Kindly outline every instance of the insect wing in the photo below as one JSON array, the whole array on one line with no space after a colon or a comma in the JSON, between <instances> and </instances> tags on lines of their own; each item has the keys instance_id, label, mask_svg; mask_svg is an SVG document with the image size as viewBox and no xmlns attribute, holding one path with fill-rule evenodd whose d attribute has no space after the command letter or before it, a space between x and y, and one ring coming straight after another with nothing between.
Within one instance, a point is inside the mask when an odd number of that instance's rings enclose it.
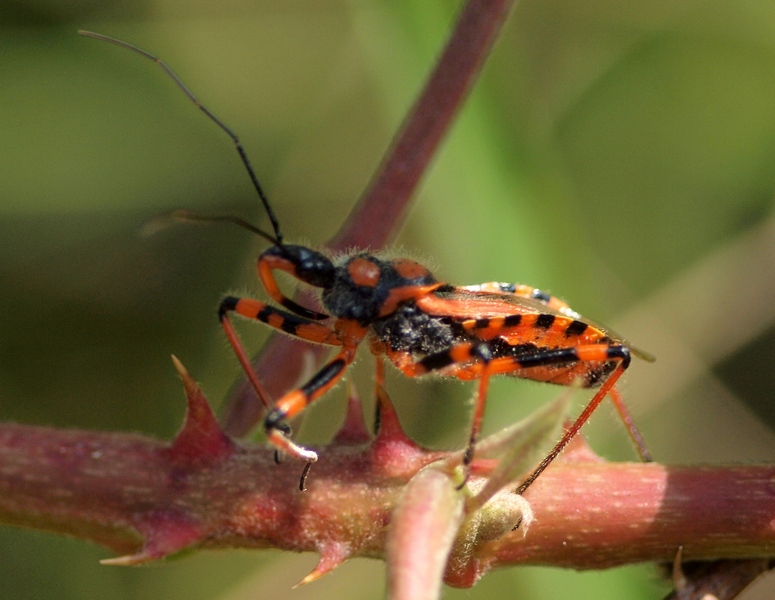
<instances>
[{"instance_id":1,"label":"insect wing","mask_svg":"<svg viewBox=\"0 0 775 600\"><path fill-rule=\"evenodd\" d=\"M571 310L554 310L538 299L509 294L474 291L456 287L451 289L447 288L433 292L434 296L439 299L439 308L443 307L444 315L457 320L463 320L502 317L519 314L549 314L562 317L570 317L580 321L599 331L613 342L626 346L638 357L648 362L655 362L655 356L634 346L622 336L613 330L581 315Z\"/></svg>"},{"instance_id":2,"label":"insect wing","mask_svg":"<svg viewBox=\"0 0 775 600\"><path fill-rule=\"evenodd\" d=\"M537 299L498 293L473 291L458 287L446 288L434 291L433 296L439 301L435 304L436 310L428 310L431 314L463 320L484 318L503 317L519 314L554 314L560 316L560 312L552 309Z\"/></svg>"}]
</instances>

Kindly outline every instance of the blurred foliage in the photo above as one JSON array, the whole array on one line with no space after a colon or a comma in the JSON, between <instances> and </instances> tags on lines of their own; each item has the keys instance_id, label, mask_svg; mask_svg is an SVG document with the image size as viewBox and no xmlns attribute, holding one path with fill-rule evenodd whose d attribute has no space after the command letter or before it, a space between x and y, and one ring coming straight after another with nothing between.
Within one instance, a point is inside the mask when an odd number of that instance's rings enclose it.
<instances>
[{"instance_id":1,"label":"blurred foliage","mask_svg":"<svg viewBox=\"0 0 775 600\"><path fill-rule=\"evenodd\" d=\"M205 103L239 133L291 239L319 244L332 235L367 182L447 36L459 3L305 1L199 2L151 0L141 3L11 1L0 7L0 357L3 420L172 435L183 416L182 390L167 357L174 351L219 404L239 372L215 320L216 303L225 291L259 294L253 263L263 243L229 227L177 227L145 239L135 234L146 218L175 207L236 214L260 223L264 218L229 140L197 112L156 67L125 51L74 34L80 26L125 39L162 56ZM583 313L610 324L770 217L775 177L775 8L770 2L524 2L519 4L462 114L417 195L418 202L396 246L432 263L448 282L519 281L554 291ZM0 595L7 598L256 598L265 590L272 597L381 597L378 562L356 561L301 592L289 589L315 563L312 556L288 557L273 552L205 553L154 569L112 569L95 563L105 552L82 543L6 529L0 536ZM663 403L633 396L632 404L656 457L667 462L774 459L772 438L744 406L770 419L771 378L761 376L775 350L774 313L758 313L762 326L752 343L721 349L722 365L705 364L707 377L666 393ZM661 592L652 566L581 575L542 569L512 569L488 576L471 592L448 591L448 598L656 598ZM394 377L389 386L410 434L432 445L462 444L468 428L468 387L436 381L419 383ZM558 391L548 386L498 380L488 406L487 429L512 420ZM593 443L620 458L632 457L617 422L603 414L589 428ZM748 289L728 297L728 318L703 324L721 338L750 307ZM316 407L308 421L332 421L342 412L333 398ZM658 367L636 362L628 377L634 388ZM266 331L246 324L240 328L252 350L258 349ZM649 328L626 333L658 356L670 348L649 346ZM689 311L717 297L713 288L694 291ZM369 359L364 359L355 377L368 398ZM678 374L687 366L661 363Z\"/></svg>"}]
</instances>

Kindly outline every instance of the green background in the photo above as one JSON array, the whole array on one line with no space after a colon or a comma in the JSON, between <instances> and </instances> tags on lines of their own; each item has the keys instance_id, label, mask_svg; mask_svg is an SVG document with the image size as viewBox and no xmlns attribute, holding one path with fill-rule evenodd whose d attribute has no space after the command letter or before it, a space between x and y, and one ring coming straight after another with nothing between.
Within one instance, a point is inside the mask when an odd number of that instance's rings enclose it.
<instances>
[{"instance_id":1,"label":"green background","mask_svg":"<svg viewBox=\"0 0 775 600\"><path fill-rule=\"evenodd\" d=\"M223 293L260 294L254 260L266 243L229 227L175 227L147 239L137 235L138 226L156 213L179 207L265 219L229 140L201 115L152 64L117 48L75 35L80 26L125 39L162 56L205 103L240 135L290 239L316 245L332 236L368 180L444 42L460 3L335 1L210 2L39 2L4 1L0 16L0 418L19 422L173 435L183 415L182 391L168 356L175 352L199 381L214 404L220 404L239 373L214 314ZM394 248L431 263L439 278L456 284L514 280L552 291L583 314L611 325L660 359L653 365L635 360L622 388L657 460L669 463L772 461L775 322L775 238L771 215L775 176L775 6L770 2L582 2L524 1L515 9L472 96L416 195L416 203ZM219 598L380 598L385 567L377 561L356 560L304 590L289 590L315 564L315 556L270 552L207 552L150 568L99 567L106 550L42 533L0 530L0 596L7 598ZM445 598L658 598L666 591L653 565L591 573L518 568L490 574L471 591L446 590ZM405 381L395 375L388 385L409 434L431 446L461 446L467 434L470 388L457 383ZM513 421L559 392L555 387L499 379L488 402L486 432ZM587 432L595 448L613 459L633 459L623 429L607 406L596 415ZM311 411L300 439L325 440L342 414L341 388ZM364 355L353 375L366 399L372 362ZM250 351L259 349L265 328L239 323ZM745 598L771 597L763 582Z\"/></svg>"}]
</instances>

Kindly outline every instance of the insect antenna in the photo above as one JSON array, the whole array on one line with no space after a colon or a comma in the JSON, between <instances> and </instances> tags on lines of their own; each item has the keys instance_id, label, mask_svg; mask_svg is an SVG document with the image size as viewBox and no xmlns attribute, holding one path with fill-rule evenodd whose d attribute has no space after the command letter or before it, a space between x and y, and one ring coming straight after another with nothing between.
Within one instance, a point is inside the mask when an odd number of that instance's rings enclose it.
<instances>
[{"instance_id":1,"label":"insect antenna","mask_svg":"<svg viewBox=\"0 0 775 600\"><path fill-rule=\"evenodd\" d=\"M193 103L201 111L213 122L231 138L257 192L272 225L274 235L269 234L239 218L231 216L207 216L183 210L177 210L165 214L173 220L213 222L231 222L256 234L279 246L283 247L283 237L280 229L279 222L259 181L243 147L237 135L205 106L199 100L165 62L156 56L132 44L106 35L85 30L79 30L78 34L110 43L134 52L154 62L161 67L164 71Z\"/></svg>"},{"instance_id":2,"label":"insect antenna","mask_svg":"<svg viewBox=\"0 0 775 600\"><path fill-rule=\"evenodd\" d=\"M215 223L224 222L233 224L261 237L274 244L282 247L281 242L273 236L264 231L247 221L233 215L209 215L198 213L184 209L176 209L165 212L153 216L142 224L139 232L141 236L151 236L167 228L177 222L184 222Z\"/></svg>"}]
</instances>

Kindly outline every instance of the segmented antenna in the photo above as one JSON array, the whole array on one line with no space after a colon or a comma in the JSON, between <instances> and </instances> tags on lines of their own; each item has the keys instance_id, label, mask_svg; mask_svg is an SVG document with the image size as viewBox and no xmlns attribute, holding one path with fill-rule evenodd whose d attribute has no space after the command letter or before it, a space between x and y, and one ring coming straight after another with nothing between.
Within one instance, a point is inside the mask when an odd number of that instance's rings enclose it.
<instances>
[{"instance_id":1,"label":"segmented antenna","mask_svg":"<svg viewBox=\"0 0 775 600\"><path fill-rule=\"evenodd\" d=\"M236 217L226 216L208 216L181 210L168 213L172 218L178 220L216 222L225 221L234 223L258 235L279 246L283 246L283 239L278 220L258 179L244 149L237 135L205 106L198 99L163 60L136 46L124 41L101 34L85 30L79 30L77 34L107 42L132 51L154 62L161 67L164 71L193 103L202 112L231 138L257 192L272 225L274 236Z\"/></svg>"}]
</instances>

